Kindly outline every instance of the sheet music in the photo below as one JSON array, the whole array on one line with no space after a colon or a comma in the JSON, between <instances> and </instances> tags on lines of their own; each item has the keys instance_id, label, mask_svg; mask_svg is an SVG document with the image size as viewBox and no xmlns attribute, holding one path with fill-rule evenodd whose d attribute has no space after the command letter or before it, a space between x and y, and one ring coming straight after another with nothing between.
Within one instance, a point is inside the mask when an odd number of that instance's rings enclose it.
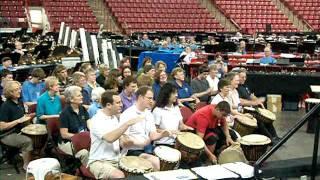
<instances>
[{"instance_id":1,"label":"sheet music","mask_svg":"<svg viewBox=\"0 0 320 180\"><path fill-rule=\"evenodd\" d=\"M254 176L254 167L249 165L242 162L236 162L234 163L228 163L221 165L223 167L231 171L240 175L242 179L243 178L250 178Z\"/></svg>"},{"instance_id":2,"label":"sheet music","mask_svg":"<svg viewBox=\"0 0 320 180\"><path fill-rule=\"evenodd\" d=\"M220 179L231 178L238 178L240 177L236 174L228 170L220 165L211 165L213 166L202 167L192 168L193 171L203 178L210 180Z\"/></svg>"},{"instance_id":3,"label":"sheet music","mask_svg":"<svg viewBox=\"0 0 320 180\"><path fill-rule=\"evenodd\" d=\"M196 175L193 174L190 170L186 169L180 169L176 170L166 171L153 172L145 174L143 175L150 180L160 180L164 179L171 180L187 180L198 179Z\"/></svg>"}]
</instances>

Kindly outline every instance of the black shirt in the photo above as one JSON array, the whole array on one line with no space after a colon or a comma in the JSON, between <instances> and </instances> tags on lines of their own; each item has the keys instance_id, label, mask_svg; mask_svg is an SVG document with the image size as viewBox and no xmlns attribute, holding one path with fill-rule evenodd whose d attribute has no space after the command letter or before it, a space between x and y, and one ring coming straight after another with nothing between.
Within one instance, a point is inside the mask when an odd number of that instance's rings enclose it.
<instances>
[{"instance_id":1,"label":"black shirt","mask_svg":"<svg viewBox=\"0 0 320 180\"><path fill-rule=\"evenodd\" d=\"M0 112L0 121L7 122L11 122L20 118L24 116L25 112L25 111L22 101L18 102L18 104L13 101L9 99L8 99L1 105ZM23 126L23 124L19 124L9 129L2 131L0 131L0 135L7 135L14 132L20 132L20 131Z\"/></svg>"},{"instance_id":2,"label":"black shirt","mask_svg":"<svg viewBox=\"0 0 320 180\"><path fill-rule=\"evenodd\" d=\"M82 106L79 107L79 113L77 113L72 109L71 105L67 105L61 113L60 116L60 128L67 128L69 133L77 134L77 133L88 130L87 127L86 121L89 119L89 115L85 108ZM62 140L62 136L61 139L58 140ZM69 140L65 140L63 141L67 141Z\"/></svg>"},{"instance_id":3,"label":"black shirt","mask_svg":"<svg viewBox=\"0 0 320 180\"><path fill-rule=\"evenodd\" d=\"M96 82L102 87L104 87L105 77L104 76L100 74L96 79Z\"/></svg>"},{"instance_id":4,"label":"black shirt","mask_svg":"<svg viewBox=\"0 0 320 180\"><path fill-rule=\"evenodd\" d=\"M239 93L239 97L242 99L252 100L251 99L251 94L252 94L250 90L247 86L243 84L241 86L240 83L237 89L238 93Z\"/></svg>"}]
</instances>

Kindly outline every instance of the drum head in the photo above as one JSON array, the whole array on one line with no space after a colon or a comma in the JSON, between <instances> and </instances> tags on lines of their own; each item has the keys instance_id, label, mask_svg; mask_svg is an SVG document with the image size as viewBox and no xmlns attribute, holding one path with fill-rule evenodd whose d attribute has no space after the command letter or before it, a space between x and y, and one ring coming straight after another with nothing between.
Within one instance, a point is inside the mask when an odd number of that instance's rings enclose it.
<instances>
[{"instance_id":1,"label":"drum head","mask_svg":"<svg viewBox=\"0 0 320 180\"><path fill-rule=\"evenodd\" d=\"M184 132L184 133L178 135L177 138L178 141L185 146L190 148L193 149L198 149L200 150L204 148L205 144L202 138L199 136L193 133L188 132Z\"/></svg>"},{"instance_id":2,"label":"drum head","mask_svg":"<svg viewBox=\"0 0 320 180\"><path fill-rule=\"evenodd\" d=\"M256 111L255 108L251 107L247 107L249 106L243 108L249 112L252 111L250 112L255 112Z\"/></svg>"},{"instance_id":3,"label":"drum head","mask_svg":"<svg viewBox=\"0 0 320 180\"><path fill-rule=\"evenodd\" d=\"M320 103L320 99L312 98L308 98L304 101L307 103L318 104Z\"/></svg>"},{"instance_id":4,"label":"drum head","mask_svg":"<svg viewBox=\"0 0 320 180\"><path fill-rule=\"evenodd\" d=\"M21 132L25 133L23 134L36 135L43 135L47 134L47 130L45 125L39 124L31 124L21 129Z\"/></svg>"},{"instance_id":5,"label":"drum head","mask_svg":"<svg viewBox=\"0 0 320 180\"><path fill-rule=\"evenodd\" d=\"M267 109L259 108L258 107L258 112L264 117L274 121L276 120L276 115L272 112Z\"/></svg>"},{"instance_id":6,"label":"drum head","mask_svg":"<svg viewBox=\"0 0 320 180\"><path fill-rule=\"evenodd\" d=\"M175 162L179 161L181 157L181 152L176 149L171 148L166 146L157 146L154 150L155 155L164 160L170 162Z\"/></svg>"},{"instance_id":7,"label":"drum head","mask_svg":"<svg viewBox=\"0 0 320 180\"><path fill-rule=\"evenodd\" d=\"M266 136L258 134L251 134L249 135L244 136L240 139L240 143L244 145L266 145L271 143L271 139Z\"/></svg>"},{"instance_id":8,"label":"drum head","mask_svg":"<svg viewBox=\"0 0 320 180\"><path fill-rule=\"evenodd\" d=\"M134 156L124 156L126 157L122 157L119 162L119 166L125 170L131 173L136 173L141 174L154 171L153 170L153 167L151 163L147 160L140 157Z\"/></svg>"},{"instance_id":9,"label":"drum head","mask_svg":"<svg viewBox=\"0 0 320 180\"><path fill-rule=\"evenodd\" d=\"M252 127L257 127L257 120L255 118L251 118L244 116L236 116L235 118L242 124Z\"/></svg>"},{"instance_id":10,"label":"drum head","mask_svg":"<svg viewBox=\"0 0 320 180\"><path fill-rule=\"evenodd\" d=\"M247 159L246 159L244 154L239 144L235 145L233 145L227 148L221 152L218 158L218 163L221 164L237 162L241 162L248 163Z\"/></svg>"}]
</instances>

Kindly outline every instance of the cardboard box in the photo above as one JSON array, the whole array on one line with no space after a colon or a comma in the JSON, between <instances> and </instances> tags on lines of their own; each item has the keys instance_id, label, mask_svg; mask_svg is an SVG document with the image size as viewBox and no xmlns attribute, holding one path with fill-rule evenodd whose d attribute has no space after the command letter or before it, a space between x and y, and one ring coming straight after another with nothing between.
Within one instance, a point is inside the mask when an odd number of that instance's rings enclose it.
<instances>
[{"instance_id":1,"label":"cardboard box","mask_svg":"<svg viewBox=\"0 0 320 180\"><path fill-rule=\"evenodd\" d=\"M267 109L272 112L276 113L277 112L281 112L282 110L282 104L276 103L278 104L271 103L267 103Z\"/></svg>"},{"instance_id":2,"label":"cardboard box","mask_svg":"<svg viewBox=\"0 0 320 180\"><path fill-rule=\"evenodd\" d=\"M270 94L268 95L267 96L267 109L273 112L281 112L282 110L282 97L283 96L274 94Z\"/></svg>"}]
</instances>

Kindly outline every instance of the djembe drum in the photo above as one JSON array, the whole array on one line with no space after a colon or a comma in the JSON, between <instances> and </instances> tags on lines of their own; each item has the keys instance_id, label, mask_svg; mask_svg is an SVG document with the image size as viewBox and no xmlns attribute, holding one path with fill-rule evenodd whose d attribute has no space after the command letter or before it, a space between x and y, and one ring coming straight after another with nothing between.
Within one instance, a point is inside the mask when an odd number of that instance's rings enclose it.
<instances>
[{"instance_id":1,"label":"djembe drum","mask_svg":"<svg viewBox=\"0 0 320 180\"><path fill-rule=\"evenodd\" d=\"M253 134L242 137L240 140L241 147L248 161L257 161L267 150L268 146L271 142L270 138L267 137L267 136L257 134Z\"/></svg>"},{"instance_id":2,"label":"djembe drum","mask_svg":"<svg viewBox=\"0 0 320 180\"><path fill-rule=\"evenodd\" d=\"M239 143L236 143L232 145L225 149L219 154L218 159L218 163L221 164L237 162L241 162L248 163L248 162L244 154L244 153L241 148Z\"/></svg>"},{"instance_id":3,"label":"djembe drum","mask_svg":"<svg viewBox=\"0 0 320 180\"><path fill-rule=\"evenodd\" d=\"M257 127L257 120L255 118L251 118L244 116L235 116L235 118L234 129L242 136L248 135L253 133Z\"/></svg>"},{"instance_id":4,"label":"djembe drum","mask_svg":"<svg viewBox=\"0 0 320 180\"><path fill-rule=\"evenodd\" d=\"M41 154L40 153L45 144L47 140L47 130L45 125L39 124L31 124L21 129L21 132L25 135L31 138L33 143L34 152L36 152L37 154Z\"/></svg>"},{"instance_id":5,"label":"djembe drum","mask_svg":"<svg viewBox=\"0 0 320 180\"><path fill-rule=\"evenodd\" d=\"M315 114L308 119L307 129L307 133L314 133L316 129L316 121L318 120L318 116ZM320 103L320 99L312 98L307 98L305 101L306 113L308 113L315 105Z\"/></svg>"},{"instance_id":6,"label":"djembe drum","mask_svg":"<svg viewBox=\"0 0 320 180\"><path fill-rule=\"evenodd\" d=\"M193 133L187 132L183 132L177 136L176 141L175 148L179 150L181 153L181 160L187 163L191 163L197 161L198 161L199 158L201 154L204 150L205 144L202 138L199 136Z\"/></svg>"},{"instance_id":7,"label":"djembe drum","mask_svg":"<svg viewBox=\"0 0 320 180\"><path fill-rule=\"evenodd\" d=\"M246 106L247 107L243 107L243 112L244 114L247 113L251 114L254 118L255 116L256 118L257 112L255 108Z\"/></svg>"},{"instance_id":8,"label":"djembe drum","mask_svg":"<svg viewBox=\"0 0 320 180\"><path fill-rule=\"evenodd\" d=\"M177 150L169 147L167 146L159 146L154 149L154 153L160 160L160 171L164 171L176 169L178 166L181 158L181 154L180 151Z\"/></svg>"},{"instance_id":9,"label":"djembe drum","mask_svg":"<svg viewBox=\"0 0 320 180\"><path fill-rule=\"evenodd\" d=\"M276 119L276 115L272 112L267 109L259 108L257 110L257 114L256 119L259 121L260 120L265 123L269 123L272 124Z\"/></svg>"},{"instance_id":10,"label":"djembe drum","mask_svg":"<svg viewBox=\"0 0 320 180\"><path fill-rule=\"evenodd\" d=\"M135 176L140 175L151 172L153 171L153 167L151 163L147 160L140 157L134 156L125 156L120 159L119 164L120 169L123 170L124 173L126 177L131 176Z\"/></svg>"}]
</instances>

